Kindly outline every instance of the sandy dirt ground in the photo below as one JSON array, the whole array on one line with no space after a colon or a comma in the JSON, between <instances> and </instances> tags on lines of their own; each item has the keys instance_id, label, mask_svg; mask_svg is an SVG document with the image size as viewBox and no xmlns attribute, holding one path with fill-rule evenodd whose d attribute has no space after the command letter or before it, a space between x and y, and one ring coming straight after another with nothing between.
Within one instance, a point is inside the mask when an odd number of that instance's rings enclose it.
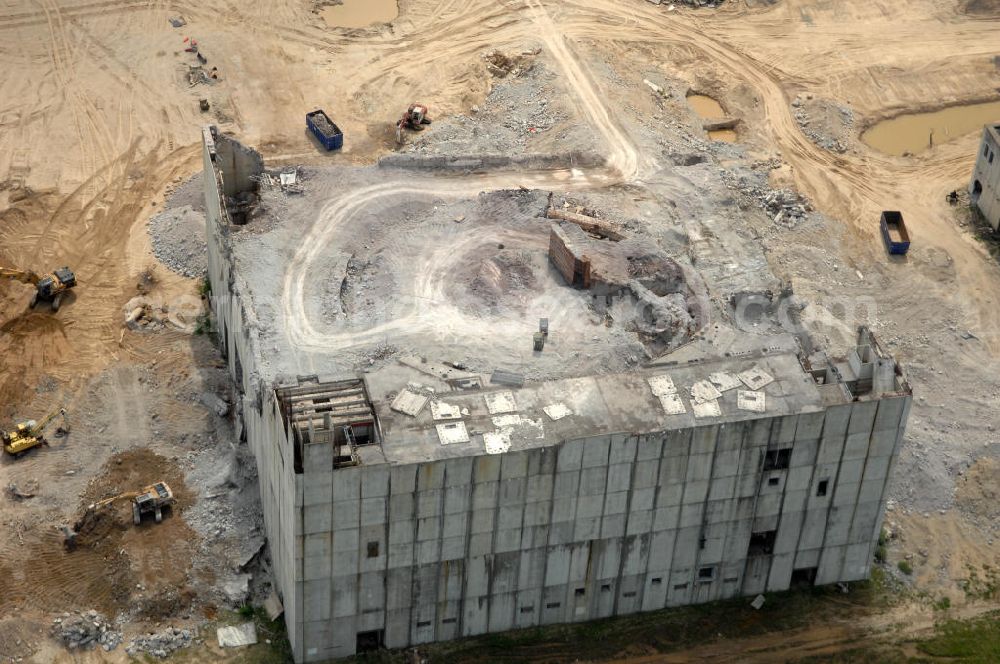
<instances>
[{"instance_id":1,"label":"sandy dirt ground","mask_svg":"<svg viewBox=\"0 0 1000 664\"><path fill-rule=\"evenodd\" d=\"M225 393L225 376L207 339L168 328L151 334L123 328L124 307L152 268L157 280L140 288L165 300L198 297L199 281L175 275L155 261L145 226L177 185L199 170L199 127L211 122L261 150L271 163L369 163L394 148L392 123L410 101L429 103L436 119L473 114L495 85L483 56L490 51L529 52L536 49L564 84L566 113L591 128L610 169L631 188L666 166L631 136L654 109L643 77L657 76L717 98L729 114L741 118L737 142L747 159L777 160L772 182L797 189L827 221L788 230L759 228L772 268L793 281L796 293L822 314L844 298L871 298L878 309L873 324L907 368L916 394L909 435L892 491L890 562L910 558L915 588L963 602L970 567L1000 564L996 514L1000 348L1000 268L985 244L944 198L967 183L979 136L972 133L909 158L880 155L857 139L865 127L902 112L993 98L1000 8L988 1L780 0L774 3L732 2L717 10L668 10L640 0L527 1L403 0L392 24L349 30L330 28L305 0L188 2L0 0L0 264L43 270L69 264L81 283L58 313L27 310L31 287L0 283L0 421L4 425L65 405L74 424L70 435L21 459L0 463L0 485L38 486L34 499L0 499L0 650L40 662L63 656L32 634L58 612L90 608L127 613L135 629L169 620L194 620L193 609L225 602L208 588L233 568L199 562L212 551L243 557L216 527L238 523L240 491L216 512L206 511L222 481L198 471L211 461L240 466L228 421L203 406L197 395ZM64 554L55 525L71 520L88 501L151 479L145 468L174 479L183 499L163 528L110 525L100 547ZM888 261L875 231L881 209L904 209L915 243L907 260ZM303 115L316 107L323 107L346 132L345 150L338 155L322 153L304 129ZM185 37L196 39L219 79L190 85ZM141 599L184 584L199 586L158 615L143 614ZM850 336L847 323L819 315L813 332L835 347ZM834 136L844 148L831 150L804 129L798 98L818 107L808 131ZM527 145L538 151L559 149L560 135L548 132ZM840 108L850 109L851 123L836 126Z\"/></svg>"}]
</instances>

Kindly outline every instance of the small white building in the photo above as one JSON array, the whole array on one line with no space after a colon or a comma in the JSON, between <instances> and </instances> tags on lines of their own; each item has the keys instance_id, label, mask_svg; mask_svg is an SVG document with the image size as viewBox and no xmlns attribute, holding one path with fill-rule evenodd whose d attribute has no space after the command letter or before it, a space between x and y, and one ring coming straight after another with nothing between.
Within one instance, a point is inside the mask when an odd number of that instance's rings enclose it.
<instances>
[{"instance_id":1,"label":"small white building","mask_svg":"<svg viewBox=\"0 0 1000 664\"><path fill-rule=\"evenodd\" d=\"M969 186L970 202L977 206L991 227L996 231L1000 226L1000 123L985 125L983 135L972 177Z\"/></svg>"}]
</instances>

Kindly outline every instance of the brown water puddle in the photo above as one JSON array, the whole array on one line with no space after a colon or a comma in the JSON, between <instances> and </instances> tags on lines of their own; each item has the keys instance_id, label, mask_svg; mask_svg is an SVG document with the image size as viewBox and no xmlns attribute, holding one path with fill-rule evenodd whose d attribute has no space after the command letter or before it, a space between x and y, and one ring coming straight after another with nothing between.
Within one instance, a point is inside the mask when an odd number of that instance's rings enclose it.
<instances>
[{"instance_id":1,"label":"brown water puddle","mask_svg":"<svg viewBox=\"0 0 1000 664\"><path fill-rule=\"evenodd\" d=\"M330 27L357 28L393 21L398 15L398 7L397 0L343 0L342 4L325 7L321 12L321 16Z\"/></svg>"},{"instance_id":2,"label":"brown water puddle","mask_svg":"<svg viewBox=\"0 0 1000 664\"><path fill-rule=\"evenodd\" d=\"M719 102L713 98L706 95L696 94L691 94L686 97L686 101L701 118L707 120L714 120L726 117L726 113ZM707 132L710 139L714 141L731 142L735 142L737 137L735 129L721 129L719 130L712 130Z\"/></svg>"},{"instance_id":3,"label":"brown water puddle","mask_svg":"<svg viewBox=\"0 0 1000 664\"><path fill-rule=\"evenodd\" d=\"M932 112L901 115L878 123L863 133L862 140L871 147L885 154L900 156L905 153L916 154L929 149L934 144L944 143L974 132L979 132L985 124L1000 121L1000 101L954 106Z\"/></svg>"}]
</instances>

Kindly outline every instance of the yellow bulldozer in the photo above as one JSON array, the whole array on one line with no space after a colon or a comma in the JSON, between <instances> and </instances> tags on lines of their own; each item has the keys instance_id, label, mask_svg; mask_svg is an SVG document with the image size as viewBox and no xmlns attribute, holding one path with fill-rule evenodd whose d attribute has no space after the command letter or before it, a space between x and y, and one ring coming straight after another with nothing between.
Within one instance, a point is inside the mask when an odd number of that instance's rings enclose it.
<instances>
[{"instance_id":1,"label":"yellow bulldozer","mask_svg":"<svg viewBox=\"0 0 1000 664\"><path fill-rule=\"evenodd\" d=\"M140 525L144 516L151 514L157 524L163 520L163 510L175 503L176 499L169 485L162 481L144 487L140 491L125 492L103 499L88 506L81 517L75 522L72 528L65 525L61 527L64 538L64 546L71 551L75 549L77 544L77 537L81 534L90 531L105 509L124 499L131 499L133 525Z\"/></svg>"},{"instance_id":2,"label":"yellow bulldozer","mask_svg":"<svg viewBox=\"0 0 1000 664\"><path fill-rule=\"evenodd\" d=\"M22 270L0 266L0 278L7 278L33 285L36 290L31 299L30 307L34 308L39 302L49 302L52 310L58 312L63 298L67 291L76 286L76 276L70 268L66 267L59 268L48 274L41 275L29 270Z\"/></svg>"},{"instance_id":3,"label":"yellow bulldozer","mask_svg":"<svg viewBox=\"0 0 1000 664\"><path fill-rule=\"evenodd\" d=\"M28 420L17 424L13 430L7 431L0 431L0 438L2 438L4 452L17 458L35 447L48 444L43 433L60 414L63 418L63 425L59 428L64 434L69 432L68 417L64 408L49 414L40 421Z\"/></svg>"}]
</instances>

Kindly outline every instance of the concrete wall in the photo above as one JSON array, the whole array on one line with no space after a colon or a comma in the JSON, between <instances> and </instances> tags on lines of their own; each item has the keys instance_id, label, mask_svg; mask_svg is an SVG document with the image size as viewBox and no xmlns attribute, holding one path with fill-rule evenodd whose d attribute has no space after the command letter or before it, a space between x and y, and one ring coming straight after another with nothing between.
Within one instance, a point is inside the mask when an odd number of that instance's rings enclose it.
<instances>
[{"instance_id":1,"label":"concrete wall","mask_svg":"<svg viewBox=\"0 0 1000 664\"><path fill-rule=\"evenodd\" d=\"M302 557L304 661L318 661L353 654L357 633L384 629L385 645L395 647L543 624L579 621L789 588L794 570L814 569L816 584L866 579L880 528L886 480L897 455L910 398L903 396L837 406L823 412L651 434L598 436L535 450L392 467L382 465L331 470L329 446L309 446L303 479ZM752 535L775 531L769 553L748 556ZM789 448L787 468L765 470L765 453Z\"/></svg>"},{"instance_id":2,"label":"concrete wall","mask_svg":"<svg viewBox=\"0 0 1000 664\"><path fill-rule=\"evenodd\" d=\"M264 518L277 589L283 600L289 635L296 657L300 662L303 642L301 611L302 579L296 576L295 562L301 555L301 538L296 539L296 521L302 518L302 477L295 474L293 455L273 391L264 389L257 378L255 359L258 354L248 330L249 316L235 294L238 289L225 241L230 222L221 201L221 178L217 177L216 168L225 168L225 160L220 161L211 134L206 127L203 154L203 179L206 203L208 259L208 275L212 291L210 300L215 318L219 341L239 396L237 403L237 431L250 445L257 463Z\"/></svg>"},{"instance_id":3,"label":"concrete wall","mask_svg":"<svg viewBox=\"0 0 1000 664\"><path fill-rule=\"evenodd\" d=\"M1000 142L998 138L1000 131L997 127L986 126L983 131L983 137L978 150L976 162L969 186L969 192L973 202L977 206L994 230L1000 229ZM976 196L977 183L982 191Z\"/></svg>"}]
</instances>

